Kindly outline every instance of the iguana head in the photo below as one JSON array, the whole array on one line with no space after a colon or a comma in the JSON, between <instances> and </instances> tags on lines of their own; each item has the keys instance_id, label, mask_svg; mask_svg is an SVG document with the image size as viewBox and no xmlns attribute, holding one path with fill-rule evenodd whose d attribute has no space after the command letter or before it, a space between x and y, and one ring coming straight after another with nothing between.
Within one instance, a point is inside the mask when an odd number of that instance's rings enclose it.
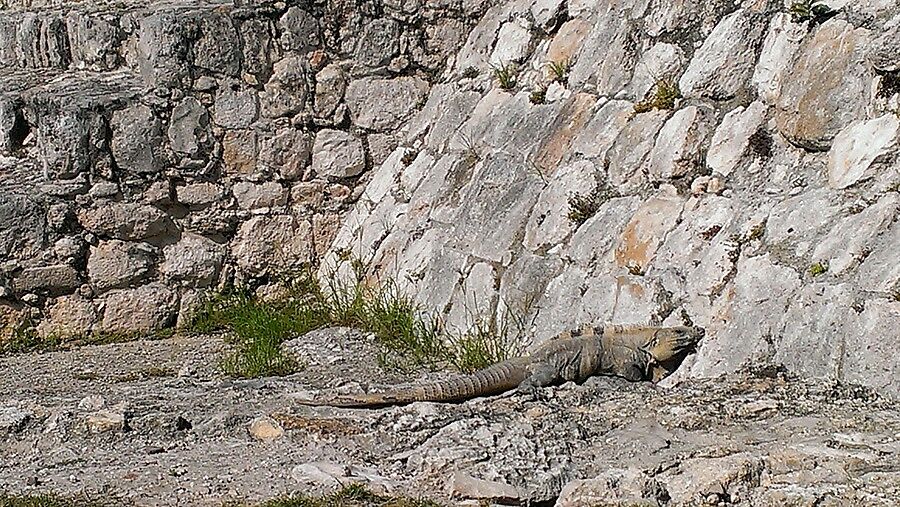
<instances>
[{"instance_id":1,"label":"iguana head","mask_svg":"<svg viewBox=\"0 0 900 507\"><path fill-rule=\"evenodd\" d=\"M673 327L658 328L655 332L648 351L653 358L658 363L663 363L693 350L697 344L705 336L705 329L698 326L677 326Z\"/></svg>"}]
</instances>

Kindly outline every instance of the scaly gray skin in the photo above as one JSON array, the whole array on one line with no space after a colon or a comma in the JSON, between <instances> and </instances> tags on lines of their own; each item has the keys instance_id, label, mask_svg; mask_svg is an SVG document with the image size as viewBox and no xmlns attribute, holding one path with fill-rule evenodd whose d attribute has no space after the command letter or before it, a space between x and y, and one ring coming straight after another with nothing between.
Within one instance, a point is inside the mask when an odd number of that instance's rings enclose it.
<instances>
[{"instance_id":1,"label":"scaly gray skin","mask_svg":"<svg viewBox=\"0 0 900 507\"><path fill-rule=\"evenodd\" d=\"M581 382L594 375L618 376L633 381L649 380L658 381L666 372L663 365L690 352L706 332L700 327L659 327L632 325L608 325L599 327L585 326L561 333L541 346L530 356L510 359L470 374L435 382L418 385L401 385L382 393L351 395L339 395L320 398L294 400L305 405L348 407L372 407L410 403L418 401L450 402L497 394L516 389L524 391L569 381Z\"/></svg>"}]
</instances>

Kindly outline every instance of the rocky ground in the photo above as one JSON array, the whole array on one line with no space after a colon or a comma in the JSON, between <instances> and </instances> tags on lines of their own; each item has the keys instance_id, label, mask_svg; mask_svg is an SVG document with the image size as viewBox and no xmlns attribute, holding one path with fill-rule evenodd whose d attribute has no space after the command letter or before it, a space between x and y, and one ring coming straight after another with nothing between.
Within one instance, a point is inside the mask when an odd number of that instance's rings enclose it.
<instances>
[{"instance_id":1,"label":"rocky ground","mask_svg":"<svg viewBox=\"0 0 900 507\"><path fill-rule=\"evenodd\" d=\"M356 481L376 491L429 497L444 502L482 501L570 506L646 502L650 505L894 505L900 493L900 410L867 390L826 381L792 379L774 367L666 387L602 378L546 389L534 400L516 394L479 399L460 404L423 403L373 410L301 407L290 400L313 389L345 386L349 389L416 379L426 373L401 374L380 369L372 340L351 330L335 329L308 334L294 350L306 364L303 371L289 377L239 381L222 376L215 365L228 345L213 335L84 347L66 351L0 357L0 491L19 493L50 490L63 493L98 492L144 505L218 505L232 499L257 500L289 492L326 492Z\"/></svg>"}]
</instances>

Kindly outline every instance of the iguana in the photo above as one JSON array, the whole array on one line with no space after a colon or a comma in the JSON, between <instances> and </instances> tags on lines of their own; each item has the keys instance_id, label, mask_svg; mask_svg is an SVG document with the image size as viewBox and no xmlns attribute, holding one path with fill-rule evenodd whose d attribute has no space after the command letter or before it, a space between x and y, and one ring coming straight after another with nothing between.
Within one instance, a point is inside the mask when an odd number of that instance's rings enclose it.
<instances>
[{"instance_id":1,"label":"iguana","mask_svg":"<svg viewBox=\"0 0 900 507\"><path fill-rule=\"evenodd\" d=\"M347 407L373 407L404 404L420 401L450 402L497 394L516 389L524 391L568 381L582 382L592 375L620 376L631 381L658 380L667 372L663 364L681 358L692 350L705 333L704 328L683 326L673 327L658 327L635 325L607 325L603 326L584 326L563 332L542 345L530 356L512 358L467 375L417 385L411 384L401 385L380 393L325 396L311 399L294 399L297 403L305 405Z\"/></svg>"}]
</instances>

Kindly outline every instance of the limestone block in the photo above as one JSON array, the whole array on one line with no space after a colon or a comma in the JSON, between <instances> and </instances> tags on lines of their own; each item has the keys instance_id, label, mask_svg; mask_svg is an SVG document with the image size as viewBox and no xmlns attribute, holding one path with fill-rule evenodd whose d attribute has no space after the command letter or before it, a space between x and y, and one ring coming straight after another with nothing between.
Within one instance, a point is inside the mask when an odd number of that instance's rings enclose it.
<instances>
[{"instance_id":1,"label":"limestone block","mask_svg":"<svg viewBox=\"0 0 900 507\"><path fill-rule=\"evenodd\" d=\"M871 78L865 62L864 50L871 38L869 31L852 25L840 19L832 19L817 29L814 35L801 45L794 63L788 72L791 78L783 84L775 115L778 131L793 143L811 150L827 150L838 133L854 121L864 116Z\"/></svg>"},{"instance_id":2,"label":"limestone block","mask_svg":"<svg viewBox=\"0 0 900 507\"><path fill-rule=\"evenodd\" d=\"M844 189L873 176L875 160L892 151L897 144L897 135L900 130L900 121L895 114L888 114L871 120L858 120L851 123L837 134L829 151L828 164L828 183L831 188Z\"/></svg>"},{"instance_id":3,"label":"limestone block","mask_svg":"<svg viewBox=\"0 0 900 507\"><path fill-rule=\"evenodd\" d=\"M91 247L87 263L88 278L93 288L99 292L104 292L110 289L127 287L132 284L146 278L155 264L156 250L152 245L145 243L135 243L118 240L100 241L97 246Z\"/></svg>"},{"instance_id":4,"label":"limestone block","mask_svg":"<svg viewBox=\"0 0 900 507\"><path fill-rule=\"evenodd\" d=\"M418 77L401 77L392 79L366 78L352 81L346 89L346 102L351 114L351 118L358 127L379 131L387 131L399 127L424 101L428 91L428 83Z\"/></svg>"},{"instance_id":5,"label":"limestone block","mask_svg":"<svg viewBox=\"0 0 900 507\"><path fill-rule=\"evenodd\" d=\"M356 176L363 172L366 164L364 148L361 140L353 135L342 131L325 129L317 133L312 151L312 169L319 177L334 178L346 178Z\"/></svg>"},{"instance_id":6,"label":"limestone block","mask_svg":"<svg viewBox=\"0 0 900 507\"><path fill-rule=\"evenodd\" d=\"M178 295L161 283L153 282L136 288L110 292L105 299L105 308L101 325L101 330L109 332L151 331L163 328L174 323L178 305Z\"/></svg>"},{"instance_id":7,"label":"limestone block","mask_svg":"<svg viewBox=\"0 0 900 507\"><path fill-rule=\"evenodd\" d=\"M196 287L205 287L214 283L225 259L226 247L215 242L203 236L191 233L184 233L178 242L165 247L163 251L164 260L161 264L159 270L166 279L175 281L184 282Z\"/></svg>"}]
</instances>

